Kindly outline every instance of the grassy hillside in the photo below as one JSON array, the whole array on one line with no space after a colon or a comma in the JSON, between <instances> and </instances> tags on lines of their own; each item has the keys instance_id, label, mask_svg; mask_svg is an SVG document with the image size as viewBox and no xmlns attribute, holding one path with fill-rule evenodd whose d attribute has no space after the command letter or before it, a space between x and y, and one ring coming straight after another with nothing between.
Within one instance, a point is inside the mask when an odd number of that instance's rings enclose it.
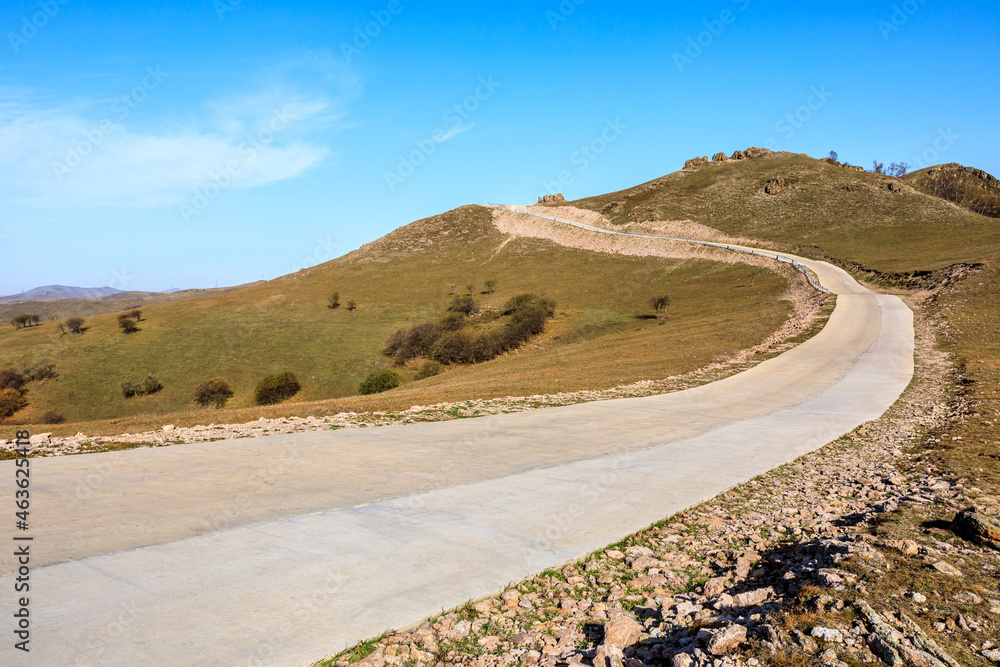
<instances>
[{"instance_id":1,"label":"grassy hillside","mask_svg":"<svg viewBox=\"0 0 1000 667\"><path fill-rule=\"evenodd\" d=\"M493 227L489 209L468 206L403 228L340 259L266 283L210 296L144 306L138 334L120 334L114 314L92 316L83 335L61 335L52 322L28 329L0 331L0 367L31 364L45 358L55 363L59 377L30 385L29 406L11 420L31 424L47 409L58 409L72 423L191 411L195 385L215 375L228 379L236 393L228 410L212 414L216 422L249 417L236 409L250 407L255 383L266 374L291 369L302 382L301 402L355 395L360 380L374 369L392 364L379 353L394 330L442 316L451 298L451 284L461 293L472 283L484 308L497 308L512 295L528 291L554 298L559 307L545 334L524 349L487 363L456 369L397 390L417 402L600 387L687 371L762 340L785 320L791 305L779 300L788 283L777 273L760 273L751 281L751 268L704 261L622 257L565 248L537 239L509 239ZM148 374L160 379L165 388L154 395L124 399L119 388L123 381L140 381ZM649 319L651 297L666 291L675 299L665 323ZM327 309L325 299L333 291L360 304L356 311ZM487 278L499 282L495 294L479 295Z\"/></svg>"},{"instance_id":2,"label":"grassy hillside","mask_svg":"<svg viewBox=\"0 0 1000 667\"><path fill-rule=\"evenodd\" d=\"M851 170L802 155L779 153L769 157L707 164L689 170L679 171L631 189L572 202L574 206L600 211L612 222L690 219L731 233L751 236L816 256L826 254L884 272L932 270L953 264L997 257L1000 246L1000 223L912 187L906 182L886 176ZM780 179L784 183L773 196L763 191L770 179ZM890 191L890 183L899 191Z\"/></svg>"},{"instance_id":3,"label":"grassy hillside","mask_svg":"<svg viewBox=\"0 0 1000 667\"><path fill-rule=\"evenodd\" d=\"M171 293L139 292L123 292L96 298L41 301L31 301L0 304L0 323L8 322L19 314L38 314L43 321L63 321L72 317L87 317L100 314L120 312L134 308L144 308L151 305L223 293L245 287L245 286L183 290Z\"/></svg>"}]
</instances>

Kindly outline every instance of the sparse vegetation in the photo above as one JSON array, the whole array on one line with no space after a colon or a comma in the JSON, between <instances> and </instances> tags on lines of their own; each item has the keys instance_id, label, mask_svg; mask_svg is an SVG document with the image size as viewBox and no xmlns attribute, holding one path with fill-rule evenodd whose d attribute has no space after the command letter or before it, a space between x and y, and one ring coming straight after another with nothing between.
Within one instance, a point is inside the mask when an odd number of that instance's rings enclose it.
<instances>
[{"instance_id":1,"label":"sparse vegetation","mask_svg":"<svg viewBox=\"0 0 1000 667\"><path fill-rule=\"evenodd\" d=\"M449 314L439 323L425 323L414 326L408 331L400 330L394 333L387 342L383 352L386 356L393 356L399 364L418 357L428 357L442 364L477 363L488 361L523 344L531 337L544 331L545 321L554 315L556 305L552 300L541 299L530 293L524 293L511 298L504 306L502 316L510 318L501 326L475 332L465 330L469 316L480 313L479 307L471 296L455 296L449 308Z\"/></svg>"},{"instance_id":2,"label":"sparse vegetation","mask_svg":"<svg viewBox=\"0 0 1000 667\"><path fill-rule=\"evenodd\" d=\"M21 391L11 388L0 389L0 419L7 419L26 406L27 402L24 398Z\"/></svg>"},{"instance_id":3,"label":"sparse vegetation","mask_svg":"<svg viewBox=\"0 0 1000 667\"><path fill-rule=\"evenodd\" d=\"M402 383L400 376L395 372L389 369L380 369L369 374L361 383L358 390L359 395L368 395L380 393L399 387Z\"/></svg>"},{"instance_id":4,"label":"sparse vegetation","mask_svg":"<svg viewBox=\"0 0 1000 667\"><path fill-rule=\"evenodd\" d=\"M484 282L485 289L484 293L489 295L495 293L498 283L497 279L489 279Z\"/></svg>"},{"instance_id":5,"label":"sparse vegetation","mask_svg":"<svg viewBox=\"0 0 1000 667\"><path fill-rule=\"evenodd\" d=\"M127 313L120 314L117 319L119 327L124 334L128 335L139 331L136 319Z\"/></svg>"},{"instance_id":6,"label":"sparse vegetation","mask_svg":"<svg viewBox=\"0 0 1000 667\"><path fill-rule=\"evenodd\" d=\"M327 298L327 307L332 310L339 309L340 305L340 297L339 292L334 292Z\"/></svg>"},{"instance_id":7,"label":"sparse vegetation","mask_svg":"<svg viewBox=\"0 0 1000 667\"><path fill-rule=\"evenodd\" d=\"M267 376L258 383L255 394L255 400L258 405L270 405L280 403L289 399L300 391L301 385L293 372L287 371Z\"/></svg>"},{"instance_id":8,"label":"sparse vegetation","mask_svg":"<svg viewBox=\"0 0 1000 667\"><path fill-rule=\"evenodd\" d=\"M935 168L927 171L915 180L915 184L924 191L957 204L976 213L993 218L1000 218L1000 186L989 187L989 181L976 174L976 170L970 170L958 168Z\"/></svg>"},{"instance_id":9,"label":"sparse vegetation","mask_svg":"<svg viewBox=\"0 0 1000 667\"><path fill-rule=\"evenodd\" d=\"M4 369L0 369L0 390L12 389L20 392L28 382L28 378L24 374L13 367L9 367Z\"/></svg>"},{"instance_id":10,"label":"sparse vegetation","mask_svg":"<svg viewBox=\"0 0 1000 667\"><path fill-rule=\"evenodd\" d=\"M670 305L670 297L667 295L661 295L652 298L651 305L655 311L657 319L658 319L665 315L666 308Z\"/></svg>"},{"instance_id":11,"label":"sparse vegetation","mask_svg":"<svg viewBox=\"0 0 1000 667\"><path fill-rule=\"evenodd\" d=\"M223 408L228 400L235 394L227 382L222 377L216 377L202 383L196 388L195 395L195 400L197 404L205 407L211 406L219 409Z\"/></svg>"},{"instance_id":12,"label":"sparse vegetation","mask_svg":"<svg viewBox=\"0 0 1000 667\"><path fill-rule=\"evenodd\" d=\"M59 412L55 410L48 410L41 415L40 422L43 424L53 425L65 422L65 417Z\"/></svg>"},{"instance_id":13,"label":"sparse vegetation","mask_svg":"<svg viewBox=\"0 0 1000 667\"><path fill-rule=\"evenodd\" d=\"M420 365L415 376L415 380L419 380L438 375L444 370L443 366L437 362L429 359Z\"/></svg>"},{"instance_id":14,"label":"sparse vegetation","mask_svg":"<svg viewBox=\"0 0 1000 667\"><path fill-rule=\"evenodd\" d=\"M163 386L159 380L152 376L147 376L142 382L134 382L128 381L121 384L122 397L129 398L154 394L162 390Z\"/></svg>"},{"instance_id":15,"label":"sparse vegetation","mask_svg":"<svg viewBox=\"0 0 1000 667\"><path fill-rule=\"evenodd\" d=\"M349 299L346 304L346 309L351 312L352 312L358 308L357 302L353 299Z\"/></svg>"},{"instance_id":16,"label":"sparse vegetation","mask_svg":"<svg viewBox=\"0 0 1000 667\"><path fill-rule=\"evenodd\" d=\"M85 320L79 317L75 317L66 319L65 326L68 331L74 334L81 334L83 331Z\"/></svg>"},{"instance_id":17,"label":"sparse vegetation","mask_svg":"<svg viewBox=\"0 0 1000 667\"><path fill-rule=\"evenodd\" d=\"M13 318L9 323L17 329L20 329L40 325L40 316L36 314L21 314Z\"/></svg>"}]
</instances>

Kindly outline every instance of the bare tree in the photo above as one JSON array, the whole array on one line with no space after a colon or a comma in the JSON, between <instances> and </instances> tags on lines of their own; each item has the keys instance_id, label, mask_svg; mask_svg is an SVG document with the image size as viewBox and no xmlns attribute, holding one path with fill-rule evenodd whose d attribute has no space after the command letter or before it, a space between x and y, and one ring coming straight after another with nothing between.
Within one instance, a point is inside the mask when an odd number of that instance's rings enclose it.
<instances>
[{"instance_id":1,"label":"bare tree","mask_svg":"<svg viewBox=\"0 0 1000 667\"><path fill-rule=\"evenodd\" d=\"M661 318L661 315L665 315L666 308L670 305L670 297L667 295L663 295L652 298L651 305L655 310L657 319Z\"/></svg>"},{"instance_id":2,"label":"bare tree","mask_svg":"<svg viewBox=\"0 0 1000 667\"><path fill-rule=\"evenodd\" d=\"M84 322L84 318L74 317L68 319L65 323L66 328L72 333L77 334L82 333Z\"/></svg>"},{"instance_id":3,"label":"bare tree","mask_svg":"<svg viewBox=\"0 0 1000 667\"><path fill-rule=\"evenodd\" d=\"M353 312L358 307L356 301L352 299L349 299L346 303L346 309Z\"/></svg>"},{"instance_id":4,"label":"bare tree","mask_svg":"<svg viewBox=\"0 0 1000 667\"><path fill-rule=\"evenodd\" d=\"M873 160L873 167L872 172L878 174L883 175L885 174L884 167L884 163L881 163L876 160Z\"/></svg>"},{"instance_id":5,"label":"bare tree","mask_svg":"<svg viewBox=\"0 0 1000 667\"><path fill-rule=\"evenodd\" d=\"M333 292L328 298L328 308L334 310L340 308L340 301L339 292Z\"/></svg>"},{"instance_id":6,"label":"bare tree","mask_svg":"<svg viewBox=\"0 0 1000 667\"><path fill-rule=\"evenodd\" d=\"M839 162L839 157L837 152L831 150L829 154L829 156L833 161L838 162Z\"/></svg>"},{"instance_id":7,"label":"bare tree","mask_svg":"<svg viewBox=\"0 0 1000 667\"><path fill-rule=\"evenodd\" d=\"M496 290L497 284L497 280L493 279L487 279L484 284L486 294L493 294Z\"/></svg>"},{"instance_id":8,"label":"bare tree","mask_svg":"<svg viewBox=\"0 0 1000 667\"><path fill-rule=\"evenodd\" d=\"M890 166L888 173L889 175L894 177L899 178L903 177L908 171L909 166L906 162L900 163L893 162Z\"/></svg>"}]
</instances>

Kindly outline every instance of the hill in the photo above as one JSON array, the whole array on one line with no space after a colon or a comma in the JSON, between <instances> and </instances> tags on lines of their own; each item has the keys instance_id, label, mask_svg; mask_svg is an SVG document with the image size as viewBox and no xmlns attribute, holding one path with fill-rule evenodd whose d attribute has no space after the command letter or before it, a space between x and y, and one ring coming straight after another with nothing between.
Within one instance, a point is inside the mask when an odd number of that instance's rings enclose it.
<instances>
[{"instance_id":1,"label":"hill","mask_svg":"<svg viewBox=\"0 0 1000 667\"><path fill-rule=\"evenodd\" d=\"M7 303L21 303L31 301L49 301L73 299L93 299L115 294L121 291L110 287L90 288L75 287L56 285L39 287L14 295L0 296L0 304Z\"/></svg>"},{"instance_id":2,"label":"hill","mask_svg":"<svg viewBox=\"0 0 1000 667\"><path fill-rule=\"evenodd\" d=\"M956 163L950 163L928 168L906 175L903 179L924 192L957 204L971 211L994 218L1000 218L1000 181L992 175L982 170L964 166Z\"/></svg>"},{"instance_id":3,"label":"hill","mask_svg":"<svg viewBox=\"0 0 1000 667\"><path fill-rule=\"evenodd\" d=\"M63 320L73 317L87 317L108 313L117 313L135 308L144 308L150 305L223 293L242 288L246 285L232 287L176 290L169 292L116 291L107 295L94 297L66 298L57 300L13 301L0 304L0 322L7 322L18 315L26 313L37 314L44 321L54 321Z\"/></svg>"},{"instance_id":4,"label":"hill","mask_svg":"<svg viewBox=\"0 0 1000 667\"><path fill-rule=\"evenodd\" d=\"M697 368L763 340L785 321L792 307L784 298L790 282L778 273L702 259L667 260L653 257L630 257L562 247L548 240L507 236L495 227L491 209L471 205L408 225L342 258L271 281L222 293L145 306L137 334L121 334L115 314L92 315L83 334L61 334L54 324L0 331L0 366L30 366L44 359L54 363L58 377L31 384L28 407L13 417L20 422L37 421L45 410L58 410L72 423L107 419L129 424L146 415L170 415L169 422L250 420L255 384L265 375L291 369L304 387L293 403L356 396L360 381L373 370L393 364L380 352L393 331L444 316L455 290L464 295L469 284L486 312L495 312L513 295L530 291L556 301L558 311L541 338L494 361L452 368L440 375L414 382L379 399L405 401L401 407L438 401L608 387L635 380L659 378ZM193 392L198 383L215 376L226 378L236 392L227 411L194 411ZM148 375L157 377L164 389L150 396L124 398L119 384L140 381ZM673 300L666 323L652 318L651 298L667 291ZM355 311L327 309L327 297L335 291L359 304ZM487 279L498 281L494 294L480 294ZM415 367L399 369L406 380L414 379Z\"/></svg>"},{"instance_id":5,"label":"hill","mask_svg":"<svg viewBox=\"0 0 1000 667\"><path fill-rule=\"evenodd\" d=\"M918 189L908 181L849 168L805 155L751 149L742 153L761 157L693 164L687 168L630 189L571 202L573 206L598 211L616 225L653 220L692 220L732 234L747 236L811 256L848 260L878 272L906 272L935 270L960 262L972 262L996 257L1000 241L1000 223Z\"/></svg>"}]
</instances>

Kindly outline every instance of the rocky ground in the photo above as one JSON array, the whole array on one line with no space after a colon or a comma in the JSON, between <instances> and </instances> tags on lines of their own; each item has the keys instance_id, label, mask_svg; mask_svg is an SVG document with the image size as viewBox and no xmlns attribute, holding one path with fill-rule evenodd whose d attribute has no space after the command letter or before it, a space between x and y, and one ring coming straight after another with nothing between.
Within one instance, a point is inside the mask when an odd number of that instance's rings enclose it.
<instances>
[{"instance_id":1,"label":"rocky ground","mask_svg":"<svg viewBox=\"0 0 1000 667\"><path fill-rule=\"evenodd\" d=\"M963 480L921 463L920 449L966 413L945 354L935 349L936 323L918 314L917 370L914 383L888 414L829 445L598 552L516 584L501 593L431 619L410 630L386 634L324 661L323 665L372 667L409 666L593 665L603 667L677 666L840 665L870 664L940 666L1000 664L1000 579L998 501Z\"/></svg>"}]
</instances>

